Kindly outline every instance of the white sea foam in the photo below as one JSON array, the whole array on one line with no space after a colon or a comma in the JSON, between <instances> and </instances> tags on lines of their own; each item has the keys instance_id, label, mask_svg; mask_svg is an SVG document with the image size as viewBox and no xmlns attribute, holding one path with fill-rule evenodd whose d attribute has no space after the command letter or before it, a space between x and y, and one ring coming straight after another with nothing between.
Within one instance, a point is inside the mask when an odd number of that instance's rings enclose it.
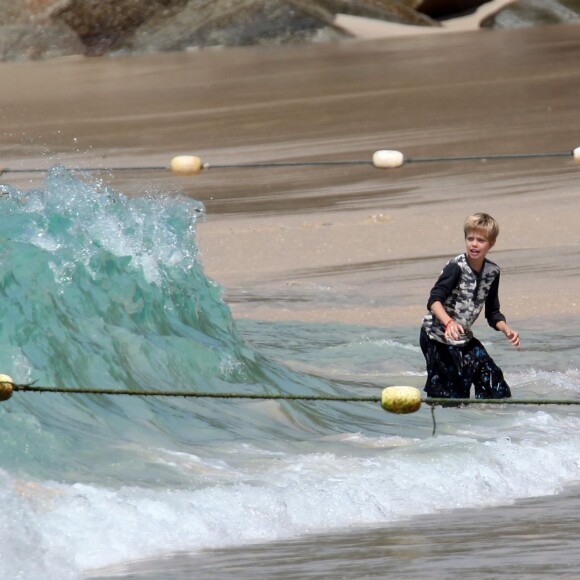
<instances>
[{"instance_id":1,"label":"white sea foam","mask_svg":"<svg viewBox=\"0 0 580 580\"><path fill-rule=\"evenodd\" d=\"M236 445L220 458L205 459L199 456L163 451L158 452L176 469L204 473L194 489L156 489L134 486L115 489L84 484L60 485L49 482L39 484L6 480L0 526L5 544L16 549L3 551L2 570L15 570L26 562L25 578L41 571L44 578L75 577L61 573L68 567L80 574L84 570L182 550L192 551L287 538L310 533L388 523L440 510L508 504L519 498L557 493L565 486L580 479L580 463L576 455L580 439L580 420L574 415L526 410L505 411L489 424L480 410L448 410L445 414L464 413L461 427L435 437L421 439L389 438L354 435L319 444L327 452L257 454L257 448ZM26 561L19 554L26 541L38 547Z\"/></svg>"}]
</instances>

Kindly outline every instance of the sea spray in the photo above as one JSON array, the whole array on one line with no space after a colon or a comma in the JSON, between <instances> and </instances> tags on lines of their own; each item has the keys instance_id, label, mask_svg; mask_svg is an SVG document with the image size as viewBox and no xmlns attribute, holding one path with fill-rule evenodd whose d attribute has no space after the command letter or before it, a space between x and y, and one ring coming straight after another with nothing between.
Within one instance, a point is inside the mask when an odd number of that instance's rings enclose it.
<instances>
[{"instance_id":1,"label":"sea spray","mask_svg":"<svg viewBox=\"0 0 580 580\"><path fill-rule=\"evenodd\" d=\"M60 166L49 171L44 190L21 191L2 186L0 221L0 367L21 382L34 381L42 384L81 387L229 390L258 383L252 369L259 364L252 349L240 339L228 309L222 301L219 287L203 275L195 242L195 225L205 209L199 202L179 196L129 198L103 187L97 179L82 179ZM187 475L148 451L148 446L173 450L186 443L222 437L235 422L227 419L231 411L214 403L193 405L183 401L163 401L67 395L18 395L2 406L0 464L3 470L3 553L0 569L5 577L17 577L16 569L28 577L64 577L59 562L63 557L73 571L81 568L54 546L68 541L66 529L60 539L43 534L47 505L54 515L59 496L70 497L66 486L51 494L52 487L80 481L120 486L134 481L146 486L161 481L177 486L191 483ZM24 557L30 544L38 546L33 560Z\"/></svg>"},{"instance_id":2,"label":"sea spray","mask_svg":"<svg viewBox=\"0 0 580 580\"><path fill-rule=\"evenodd\" d=\"M26 192L5 188L1 200L0 233L0 368L20 382L34 381L43 385L96 389L103 388L253 392L302 386L292 383L279 366L267 363L240 337L227 306L222 300L220 287L204 275L195 241L195 225L205 211L201 204L184 196L164 195L132 199L103 187L99 181L81 178L59 166L48 173L45 189ZM173 437L189 442L234 437L238 429L246 430L240 407L213 401L145 400L96 396L19 394L2 407L5 444L0 452L6 466L36 476L81 478L86 474L93 480L93 468L113 440L119 454L136 442L171 445ZM147 467L137 462L132 471L139 479ZM91 454L90 468L81 457L83 453ZM110 466L96 470L111 477Z\"/></svg>"}]
</instances>

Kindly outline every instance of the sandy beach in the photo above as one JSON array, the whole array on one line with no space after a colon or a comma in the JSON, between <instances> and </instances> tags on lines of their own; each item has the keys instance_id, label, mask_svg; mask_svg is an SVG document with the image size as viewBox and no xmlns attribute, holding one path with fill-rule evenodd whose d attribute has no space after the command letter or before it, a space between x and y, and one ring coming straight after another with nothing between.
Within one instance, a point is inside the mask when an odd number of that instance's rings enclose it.
<instances>
[{"instance_id":1,"label":"sandy beach","mask_svg":"<svg viewBox=\"0 0 580 580\"><path fill-rule=\"evenodd\" d=\"M389 37L390 24L383 27L384 38L306 47L212 51L113 59L70 59L1 65L6 83L0 99L3 125L3 166L12 169L48 167L58 162L71 167L142 167L167 165L175 154L195 154L211 165L290 161L369 160L377 149L397 149L409 157L456 156L566 152L579 145L574 97L580 81L576 68L580 45L577 25L503 31L476 31L471 16L462 31ZM576 253L580 239L575 212L579 166L569 157L408 164L397 170L380 170L368 165L207 170L197 177L181 177L158 171L107 171L101 175L108 184L130 195L162 188L191 195L206 205L207 217L198 229L200 256L207 274L224 288L224 298L237 318L285 320L338 321L386 326L417 323L423 314L426 293L445 260L463 251L462 222L473 211L487 211L497 218L503 230L490 257L502 265L502 306L510 320L532 319L537 323L578 314ZM43 175L6 172L1 182L24 187L37 186Z\"/></svg>"}]
</instances>

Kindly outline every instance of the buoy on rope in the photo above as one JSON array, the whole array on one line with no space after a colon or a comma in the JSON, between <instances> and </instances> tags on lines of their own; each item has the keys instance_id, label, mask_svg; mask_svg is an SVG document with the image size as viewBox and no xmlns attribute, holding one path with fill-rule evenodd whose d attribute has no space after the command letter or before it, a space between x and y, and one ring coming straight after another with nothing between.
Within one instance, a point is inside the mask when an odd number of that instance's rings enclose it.
<instances>
[{"instance_id":1,"label":"buoy on rope","mask_svg":"<svg viewBox=\"0 0 580 580\"><path fill-rule=\"evenodd\" d=\"M400 167L404 164L405 160L403 153L395 150L378 150L373 155L372 162L375 167L385 169L396 168Z\"/></svg>"},{"instance_id":2,"label":"buoy on rope","mask_svg":"<svg viewBox=\"0 0 580 580\"><path fill-rule=\"evenodd\" d=\"M200 157L183 155L174 157L171 161L171 168L172 172L178 175L188 176L200 174L205 167Z\"/></svg>"},{"instance_id":3,"label":"buoy on rope","mask_svg":"<svg viewBox=\"0 0 580 580\"><path fill-rule=\"evenodd\" d=\"M422 399L420 390L414 387L408 386L391 386L383 389L381 399L382 408L387 411L398 414L406 414L416 412L420 408Z\"/></svg>"},{"instance_id":4,"label":"buoy on rope","mask_svg":"<svg viewBox=\"0 0 580 580\"><path fill-rule=\"evenodd\" d=\"M580 147L577 147L573 149L572 153L573 157L576 162L580 163Z\"/></svg>"},{"instance_id":5,"label":"buoy on rope","mask_svg":"<svg viewBox=\"0 0 580 580\"><path fill-rule=\"evenodd\" d=\"M5 401L11 398L13 391L13 379L9 376L4 374L0 374L0 401Z\"/></svg>"}]
</instances>

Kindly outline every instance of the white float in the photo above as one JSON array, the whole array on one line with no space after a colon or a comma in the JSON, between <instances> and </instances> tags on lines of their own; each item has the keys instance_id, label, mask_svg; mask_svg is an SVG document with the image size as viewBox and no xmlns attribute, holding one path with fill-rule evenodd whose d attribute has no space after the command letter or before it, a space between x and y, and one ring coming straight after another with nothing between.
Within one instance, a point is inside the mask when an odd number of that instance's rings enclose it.
<instances>
[{"instance_id":1,"label":"white float","mask_svg":"<svg viewBox=\"0 0 580 580\"><path fill-rule=\"evenodd\" d=\"M373 155L372 162L375 167L385 169L396 168L400 167L404 164L405 160L403 153L395 150L378 150Z\"/></svg>"}]
</instances>

